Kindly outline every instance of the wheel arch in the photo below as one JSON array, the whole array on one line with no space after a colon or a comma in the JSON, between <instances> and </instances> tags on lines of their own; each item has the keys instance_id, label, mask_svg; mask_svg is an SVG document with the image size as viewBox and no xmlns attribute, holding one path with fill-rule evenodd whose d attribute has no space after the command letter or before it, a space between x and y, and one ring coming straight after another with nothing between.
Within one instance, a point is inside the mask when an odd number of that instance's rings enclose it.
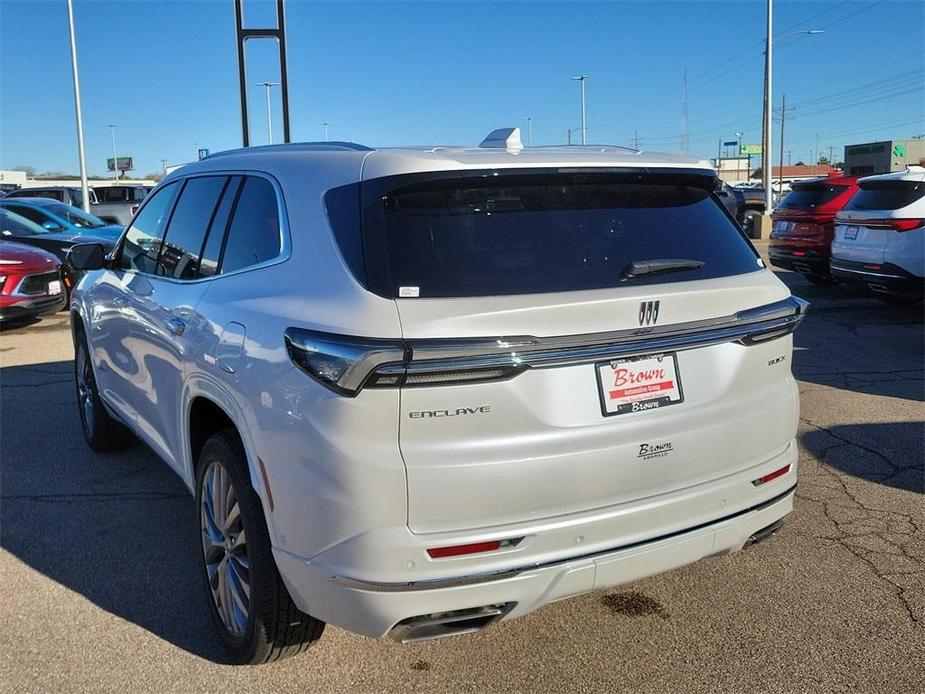
<instances>
[{"instance_id":1,"label":"wheel arch","mask_svg":"<svg viewBox=\"0 0 925 694\"><path fill-rule=\"evenodd\" d=\"M184 443L184 480L195 495L199 453L211 434L230 428L235 431L243 447L251 485L260 497L271 536L275 536L271 515L267 512L272 509L271 494L265 468L260 461L243 411L229 393L216 382L195 380L187 390L184 410L182 439Z\"/></svg>"}]
</instances>

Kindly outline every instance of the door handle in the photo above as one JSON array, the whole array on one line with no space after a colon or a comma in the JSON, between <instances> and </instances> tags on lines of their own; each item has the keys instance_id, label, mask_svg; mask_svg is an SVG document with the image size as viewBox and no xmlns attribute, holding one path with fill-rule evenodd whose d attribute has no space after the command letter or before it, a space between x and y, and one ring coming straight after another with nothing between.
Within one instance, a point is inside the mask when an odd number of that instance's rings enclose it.
<instances>
[{"instance_id":1,"label":"door handle","mask_svg":"<svg viewBox=\"0 0 925 694\"><path fill-rule=\"evenodd\" d=\"M166 323L168 330L178 336L184 334L186 329L186 323L182 319L176 318L171 318Z\"/></svg>"}]
</instances>

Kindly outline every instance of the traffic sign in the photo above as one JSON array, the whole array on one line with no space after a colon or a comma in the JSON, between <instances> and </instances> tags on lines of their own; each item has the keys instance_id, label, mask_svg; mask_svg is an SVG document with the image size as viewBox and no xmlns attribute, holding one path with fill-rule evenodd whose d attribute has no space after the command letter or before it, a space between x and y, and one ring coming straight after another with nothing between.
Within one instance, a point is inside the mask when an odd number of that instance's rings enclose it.
<instances>
[{"instance_id":1,"label":"traffic sign","mask_svg":"<svg viewBox=\"0 0 925 694\"><path fill-rule=\"evenodd\" d=\"M744 144L739 146L739 155L760 155L762 152L762 146L759 144Z\"/></svg>"}]
</instances>

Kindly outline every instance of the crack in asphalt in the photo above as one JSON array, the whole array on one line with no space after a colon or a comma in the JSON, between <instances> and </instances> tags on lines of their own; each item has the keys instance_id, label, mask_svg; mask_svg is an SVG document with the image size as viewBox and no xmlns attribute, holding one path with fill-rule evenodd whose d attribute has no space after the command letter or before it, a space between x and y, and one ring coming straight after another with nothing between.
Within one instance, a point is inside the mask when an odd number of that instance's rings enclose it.
<instances>
[{"instance_id":1,"label":"crack in asphalt","mask_svg":"<svg viewBox=\"0 0 925 694\"><path fill-rule=\"evenodd\" d=\"M922 527L913 515L870 507L857 498L840 474L826 464L826 458L832 451L847 447L857 448L873 455L888 466L892 472L884 472L883 482L902 472L916 467L916 462L909 466L900 465L879 451L840 435L802 416L800 420L807 425L830 436L837 442L815 451L807 451L819 464L818 469L838 484L834 487L803 479L796 495L807 502L819 505L825 518L830 522L837 534L818 534L798 532L802 535L838 545L865 563L876 577L890 587L911 622L920 627L924 626L901 580L892 577L915 575L925 572L925 558L909 552L908 545L919 543ZM907 570L885 567L871 556L879 554L902 557L914 567ZM842 494L845 498L838 500L813 494L814 487Z\"/></svg>"}]
</instances>

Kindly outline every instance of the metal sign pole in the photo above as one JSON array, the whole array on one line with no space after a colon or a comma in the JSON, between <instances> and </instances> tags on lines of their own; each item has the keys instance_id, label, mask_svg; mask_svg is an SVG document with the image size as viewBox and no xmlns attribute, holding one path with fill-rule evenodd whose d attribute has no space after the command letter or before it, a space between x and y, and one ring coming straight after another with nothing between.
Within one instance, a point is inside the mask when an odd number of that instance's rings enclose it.
<instances>
[{"instance_id":1,"label":"metal sign pole","mask_svg":"<svg viewBox=\"0 0 925 694\"><path fill-rule=\"evenodd\" d=\"M284 0L277 0L277 28L244 28L243 0L234 0L238 67L242 122L242 139L244 148L250 146L245 55L245 45L248 40L255 38L270 38L278 40L283 126L283 143L291 142L290 131L288 75L286 57Z\"/></svg>"}]
</instances>

